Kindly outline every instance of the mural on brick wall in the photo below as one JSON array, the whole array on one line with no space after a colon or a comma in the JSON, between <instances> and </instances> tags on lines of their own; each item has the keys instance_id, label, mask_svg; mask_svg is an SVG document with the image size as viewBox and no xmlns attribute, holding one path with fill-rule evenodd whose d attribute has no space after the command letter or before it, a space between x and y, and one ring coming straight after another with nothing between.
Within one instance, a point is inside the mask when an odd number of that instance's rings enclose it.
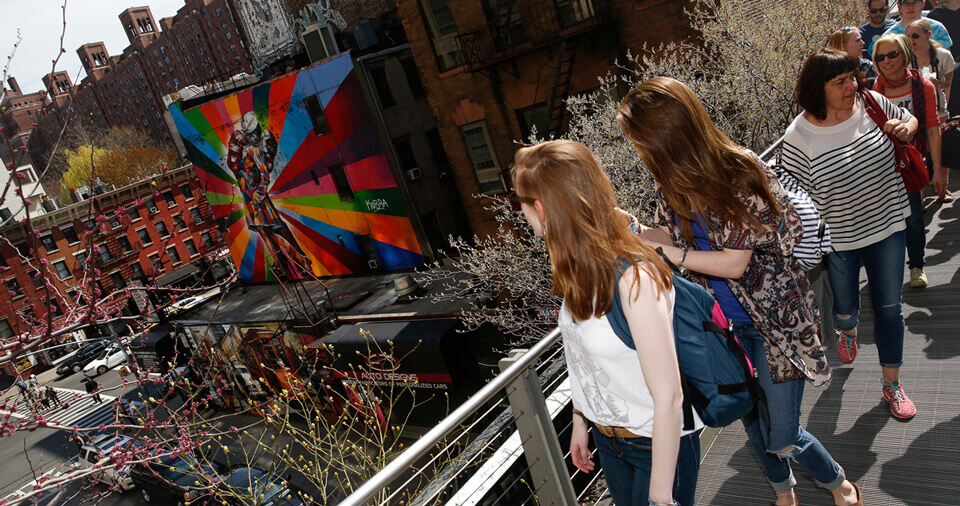
<instances>
[{"instance_id":1,"label":"mural on brick wall","mask_svg":"<svg viewBox=\"0 0 960 506\"><path fill-rule=\"evenodd\" d=\"M311 271L317 277L367 272L371 267L401 269L421 266L424 261L417 239L383 149L350 56L346 52L317 65L185 110L177 102L169 107L215 216L226 221L226 241L244 282L274 281L278 278L298 278Z\"/></svg>"}]
</instances>

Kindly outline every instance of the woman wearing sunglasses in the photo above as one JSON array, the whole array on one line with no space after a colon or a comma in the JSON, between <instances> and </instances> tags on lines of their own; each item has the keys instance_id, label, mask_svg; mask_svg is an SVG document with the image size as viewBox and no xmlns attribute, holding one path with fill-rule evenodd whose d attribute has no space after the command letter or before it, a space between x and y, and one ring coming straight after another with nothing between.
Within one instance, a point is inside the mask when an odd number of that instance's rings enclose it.
<instances>
[{"instance_id":1,"label":"woman wearing sunglasses","mask_svg":"<svg viewBox=\"0 0 960 506\"><path fill-rule=\"evenodd\" d=\"M767 409L754 409L741 419L768 482L777 494L776 506L793 506L798 504L793 488L796 484L792 463L801 465L822 487L831 491L836 505L862 505L859 489L846 479L845 473L820 442L800 425L800 408L805 384L820 386L829 380L830 372L820 340L819 318L806 275L790 253L802 234L801 220L775 175L750 151L739 146L718 129L695 94L684 84L672 78L660 77L647 80L626 95L618 110L616 121L658 183L657 228L645 228L640 236L663 249L672 262L697 273L699 282L712 290L756 370L767 399Z\"/></svg>"},{"instance_id":2,"label":"woman wearing sunglasses","mask_svg":"<svg viewBox=\"0 0 960 506\"><path fill-rule=\"evenodd\" d=\"M511 173L516 194L510 199L518 203L534 234L545 239L553 272L553 292L564 297L558 318L571 385L574 413L570 448L573 464L585 473L595 469L588 446L588 422L594 426L594 440L611 495L617 505L693 505L699 464L699 418L691 431L682 431L682 389L671 321L674 301L671 271L661 257L625 226L617 210L612 185L586 146L569 140L556 140L517 150ZM612 310L615 283L637 351L631 350L616 335L605 315ZM616 269L623 272L617 282Z\"/></svg>"},{"instance_id":3,"label":"woman wearing sunglasses","mask_svg":"<svg viewBox=\"0 0 960 506\"><path fill-rule=\"evenodd\" d=\"M937 90L937 102L938 114L942 122L948 118L947 107L955 64L952 54L941 45L938 41L931 39L932 31L930 24L923 18L910 24L907 28L905 34L911 38L912 48L916 59L915 66L921 73L923 77L931 82Z\"/></svg>"},{"instance_id":4,"label":"woman wearing sunglasses","mask_svg":"<svg viewBox=\"0 0 960 506\"><path fill-rule=\"evenodd\" d=\"M842 364L853 363L858 351L856 340L860 309L860 271L862 265L866 272L874 314L874 335L883 377L882 395L890 404L892 415L903 418L914 416L916 409L900 385L900 367L903 361L904 320L901 308L906 220L910 213L910 207L902 179L895 169L894 147L884 132L889 132L903 142L911 140L918 129L917 120L879 93L867 90L855 57L830 49L823 49L808 57L801 70L795 92L796 99L803 111L789 126L784 135L781 162L812 197L821 215L830 226L834 251L825 257L834 297L834 317L839 333L836 348ZM869 92L889 119L881 129L866 112L862 96ZM881 44L875 63L887 63L889 53L898 53L887 44Z\"/></svg>"},{"instance_id":5,"label":"woman wearing sunglasses","mask_svg":"<svg viewBox=\"0 0 960 506\"><path fill-rule=\"evenodd\" d=\"M883 36L877 43L874 50L874 62L880 74L872 89L881 93L897 106L906 109L917 119L919 130L912 143L924 157L933 174L931 180L937 193L941 198L945 196L948 175L946 168L941 166L941 137L935 87L931 82L923 78L919 71L908 68L913 61L911 38L904 35ZM923 288L927 286L927 279L924 272L925 226L923 218L922 192L914 192L908 196L912 212L907 220L906 238L907 264L910 270L910 287Z\"/></svg>"}]
</instances>

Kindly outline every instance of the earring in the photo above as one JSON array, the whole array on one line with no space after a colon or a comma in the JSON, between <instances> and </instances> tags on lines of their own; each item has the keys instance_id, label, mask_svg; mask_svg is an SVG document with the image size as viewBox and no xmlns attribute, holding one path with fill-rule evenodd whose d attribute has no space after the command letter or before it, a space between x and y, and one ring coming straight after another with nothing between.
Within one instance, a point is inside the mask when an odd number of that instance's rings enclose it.
<instances>
[{"instance_id":1,"label":"earring","mask_svg":"<svg viewBox=\"0 0 960 506\"><path fill-rule=\"evenodd\" d=\"M547 236L547 225L545 221L542 224L542 236L545 240Z\"/></svg>"}]
</instances>

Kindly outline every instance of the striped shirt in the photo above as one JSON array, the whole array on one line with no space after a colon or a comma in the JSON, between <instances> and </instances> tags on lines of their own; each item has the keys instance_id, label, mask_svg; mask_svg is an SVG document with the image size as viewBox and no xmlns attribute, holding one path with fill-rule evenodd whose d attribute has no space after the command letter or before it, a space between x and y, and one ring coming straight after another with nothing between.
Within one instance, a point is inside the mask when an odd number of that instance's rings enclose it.
<instances>
[{"instance_id":1,"label":"striped shirt","mask_svg":"<svg viewBox=\"0 0 960 506\"><path fill-rule=\"evenodd\" d=\"M858 110L848 119L837 125L827 127L815 126L801 115L797 116L785 132L781 163L810 195L820 214L830 227L833 248L839 251L855 250L873 244L905 228L905 219L910 214L909 205L901 176L896 171L893 145L867 113L862 104L858 104ZM907 111L896 107L879 93L870 91L888 117L905 121L912 117Z\"/></svg>"}]
</instances>

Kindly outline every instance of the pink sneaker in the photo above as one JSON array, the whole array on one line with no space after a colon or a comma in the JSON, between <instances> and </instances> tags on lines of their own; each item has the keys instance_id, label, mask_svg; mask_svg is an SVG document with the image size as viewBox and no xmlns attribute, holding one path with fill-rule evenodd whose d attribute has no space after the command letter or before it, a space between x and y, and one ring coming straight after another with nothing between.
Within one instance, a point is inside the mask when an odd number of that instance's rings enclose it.
<instances>
[{"instance_id":1,"label":"pink sneaker","mask_svg":"<svg viewBox=\"0 0 960 506\"><path fill-rule=\"evenodd\" d=\"M890 407L892 415L897 418L904 419L913 418L916 414L916 408L914 403L906 395L900 383L892 381L890 385L885 385L882 390L883 396L886 401L890 403Z\"/></svg>"},{"instance_id":2,"label":"pink sneaker","mask_svg":"<svg viewBox=\"0 0 960 506\"><path fill-rule=\"evenodd\" d=\"M841 362L844 364L851 364L856 358L858 349L856 339L856 334L849 336L842 331L838 331L837 352Z\"/></svg>"}]
</instances>

